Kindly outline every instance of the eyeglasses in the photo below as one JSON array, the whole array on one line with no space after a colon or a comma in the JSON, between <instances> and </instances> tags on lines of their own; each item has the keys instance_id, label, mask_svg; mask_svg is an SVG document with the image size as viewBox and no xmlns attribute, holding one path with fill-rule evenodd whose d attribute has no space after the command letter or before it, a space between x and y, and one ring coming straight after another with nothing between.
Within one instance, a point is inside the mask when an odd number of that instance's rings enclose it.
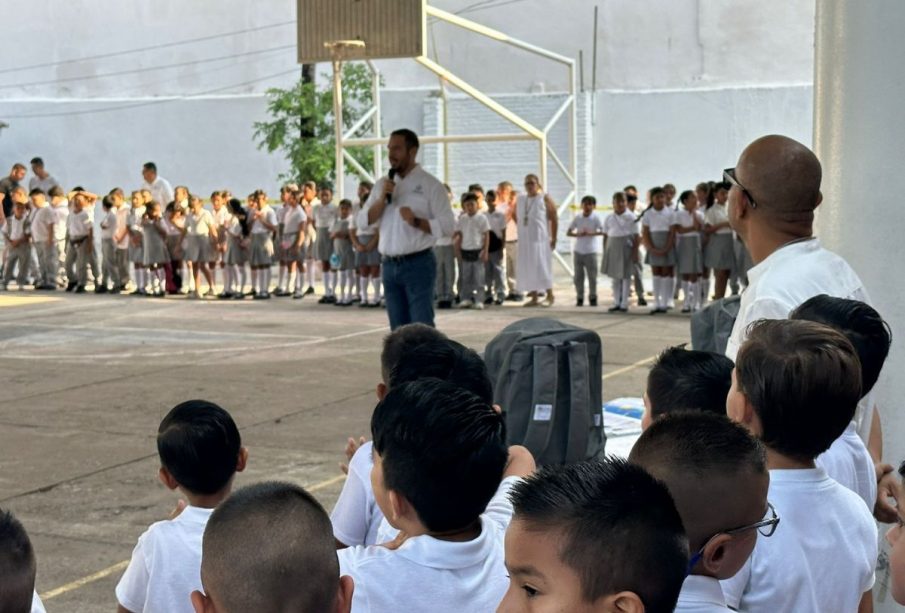
<instances>
[{"instance_id":1,"label":"eyeglasses","mask_svg":"<svg viewBox=\"0 0 905 613\"><path fill-rule=\"evenodd\" d=\"M757 204L748 190L742 185L738 181L735 176L735 168L731 168L727 169L724 169L723 174L724 179L733 185L739 188L748 199L750 201L752 209L757 208Z\"/></svg>"},{"instance_id":2,"label":"eyeglasses","mask_svg":"<svg viewBox=\"0 0 905 613\"><path fill-rule=\"evenodd\" d=\"M749 530L756 529L759 534L767 538L771 537L775 532L780 520L772 504L768 502L766 517L760 521L747 525L727 530L722 531L710 537L701 549L690 558L686 571L686 576L690 575L693 569L702 558L707 545L715 538L721 534L732 535L740 534Z\"/></svg>"}]
</instances>

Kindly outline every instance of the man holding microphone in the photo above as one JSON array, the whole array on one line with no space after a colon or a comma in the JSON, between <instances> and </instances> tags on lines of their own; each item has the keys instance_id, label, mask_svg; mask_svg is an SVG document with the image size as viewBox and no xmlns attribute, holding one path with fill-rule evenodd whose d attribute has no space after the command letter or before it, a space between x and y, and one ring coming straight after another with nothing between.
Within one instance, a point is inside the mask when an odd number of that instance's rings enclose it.
<instances>
[{"instance_id":1,"label":"man holding microphone","mask_svg":"<svg viewBox=\"0 0 905 613\"><path fill-rule=\"evenodd\" d=\"M433 298L436 270L433 248L436 238L453 236L455 220L443 183L415 163L420 141L415 133L407 129L400 129L391 133L388 145L388 155L391 168L388 177L380 178L356 220L359 228L371 227L379 229L378 250L382 257L382 276L385 298L391 329L410 323L418 322L434 326Z\"/></svg>"}]
</instances>

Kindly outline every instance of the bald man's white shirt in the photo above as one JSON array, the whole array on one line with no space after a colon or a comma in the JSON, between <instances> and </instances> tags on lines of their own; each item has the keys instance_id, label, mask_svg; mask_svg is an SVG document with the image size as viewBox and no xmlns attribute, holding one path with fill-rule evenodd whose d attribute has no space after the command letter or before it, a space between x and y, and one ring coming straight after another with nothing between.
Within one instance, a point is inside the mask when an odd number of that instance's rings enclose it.
<instances>
[{"instance_id":1,"label":"bald man's white shirt","mask_svg":"<svg viewBox=\"0 0 905 613\"><path fill-rule=\"evenodd\" d=\"M147 189L151 192L153 200L157 202L164 209L168 204L174 200L174 191L170 183L164 178L157 176L153 183L143 182L142 189Z\"/></svg>"}]
</instances>

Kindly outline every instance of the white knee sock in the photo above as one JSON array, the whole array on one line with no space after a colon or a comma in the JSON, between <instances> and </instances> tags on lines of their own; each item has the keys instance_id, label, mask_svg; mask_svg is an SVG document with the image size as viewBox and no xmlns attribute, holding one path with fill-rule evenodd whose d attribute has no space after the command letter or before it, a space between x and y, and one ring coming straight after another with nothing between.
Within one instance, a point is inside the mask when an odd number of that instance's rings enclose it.
<instances>
[{"instance_id":1,"label":"white knee sock","mask_svg":"<svg viewBox=\"0 0 905 613\"><path fill-rule=\"evenodd\" d=\"M653 276L653 283L654 305L657 310L665 307L663 287L663 278L659 276Z\"/></svg>"},{"instance_id":2,"label":"white knee sock","mask_svg":"<svg viewBox=\"0 0 905 613\"><path fill-rule=\"evenodd\" d=\"M314 259L310 259L306 260L306 264L307 262L306 271L306 276L308 287L312 287L315 283L315 269L316 263Z\"/></svg>"},{"instance_id":3,"label":"white knee sock","mask_svg":"<svg viewBox=\"0 0 905 613\"><path fill-rule=\"evenodd\" d=\"M351 298L351 272L347 270L342 270L339 272L340 282L341 301L345 302Z\"/></svg>"},{"instance_id":4,"label":"white knee sock","mask_svg":"<svg viewBox=\"0 0 905 613\"><path fill-rule=\"evenodd\" d=\"M675 304L674 296L674 292L676 285L676 278L673 276L663 277L665 299L664 306L668 308L674 308Z\"/></svg>"},{"instance_id":5,"label":"white knee sock","mask_svg":"<svg viewBox=\"0 0 905 613\"><path fill-rule=\"evenodd\" d=\"M368 299L368 278L360 274L358 283L360 298L362 303L366 303Z\"/></svg>"},{"instance_id":6,"label":"white knee sock","mask_svg":"<svg viewBox=\"0 0 905 613\"><path fill-rule=\"evenodd\" d=\"M622 302L622 285L621 280L615 279L611 279L611 286L613 297L613 306L619 307Z\"/></svg>"},{"instance_id":7,"label":"white knee sock","mask_svg":"<svg viewBox=\"0 0 905 613\"><path fill-rule=\"evenodd\" d=\"M682 287L684 294L684 308L692 308L694 303L695 298L694 293L695 287L695 283L688 281L682 281Z\"/></svg>"},{"instance_id":8,"label":"white knee sock","mask_svg":"<svg viewBox=\"0 0 905 613\"><path fill-rule=\"evenodd\" d=\"M296 271L294 287L295 291L301 291L303 283L303 273L300 269Z\"/></svg>"},{"instance_id":9,"label":"white knee sock","mask_svg":"<svg viewBox=\"0 0 905 613\"><path fill-rule=\"evenodd\" d=\"M371 277L371 280L373 292L373 297L371 302L375 304L379 302L382 297L380 283L381 285L381 278L378 274L378 276Z\"/></svg>"},{"instance_id":10,"label":"white knee sock","mask_svg":"<svg viewBox=\"0 0 905 613\"><path fill-rule=\"evenodd\" d=\"M157 277L159 285L159 291L165 291L166 287L166 277L164 268L158 268L156 272L157 272Z\"/></svg>"},{"instance_id":11,"label":"white knee sock","mask_svg":"<svg viewBox=\"0 0 905 613\"><path fill-rule=\"evenodd\" d=\"M326 297L332 295L331 288L331 279L332 271L328 272L324 272L322 282L323 280L324 294Z\"/></svg>"},{"instance_id":12,"label":"white knee sock","mask_svg":"<svg viewBox=\"0 0 905 613\"><path fill-rule=\"evenodd\" d=\"M335 295L336 291L337 283L339 275L338 276L337 271L331 271L330 288L330 295ZM339 272L345 272L344 270Z\"/></svg>"},{"instance_id":13,"label":"white knee sock","mask_svg":"<svg viewBox=\"0 0 905 613\"><path fill-rule=\"evenodd\" d=\"M137 289L145 290L147 284L146 275L146 268L141 268L136 270L136 277Z\"/></svg>"},{"instance_id":14,"label":"white knee sock","mask_svg":"<svg viewBox=\"0 0 905 613\"><path fill-rule=\"evenodd\" d=\"M238 270L239 283L238 292L244 293L247 280L247 270L245 265L236 265L236 269Z\"/></svg>"},{"instance_id":15,"label":"white knee sock","mask_svg":"<svg viewBox=\"0 0 905 613\"><path fill-rule=\"evenodd\" d=\"M710 293L711 283L710 278L701 279L700 283L701 287L700 296L700 300L698 303L699 307L708 302Z\"/></svg>"},{"instance_id":16,"label":"white knee sock","mask_svg":"<svg viewBox=\"0 0 905 613\"><path fill-rule=\"evenodd\" d=\"M233 290L233 270L232 266L227 266L224 270L224 293L231 293Z\"/></svg>"},{"instance_id":17,"label":"white knee sock","mask_svg":"<svg viewBox=\"0 0 905 613\"><path fill-rule=\"evenodd\" d=\"M622 291L622 301L620 305L624 310L628 308L630 292L631 287L631 283L630 279L624 279L621 281Z\"/></svg>"},{"instance_id":18,"label":"white knee sock","mask_svg":"<svg viewBox=\"0 0 905 613\"><path fill-rule=\"evenodd\" d=\"M286 267L281 265L279 268L278 279L278 283L277 290L283 290L286 288L285 281L286 283L287 272L288 272Z\"/></svg>"}]
</instances>

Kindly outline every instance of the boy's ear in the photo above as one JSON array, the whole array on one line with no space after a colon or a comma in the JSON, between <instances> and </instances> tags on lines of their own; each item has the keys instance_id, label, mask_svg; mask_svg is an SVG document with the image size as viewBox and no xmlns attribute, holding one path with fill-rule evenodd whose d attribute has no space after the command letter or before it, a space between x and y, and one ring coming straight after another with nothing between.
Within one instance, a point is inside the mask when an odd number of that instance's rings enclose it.
<instances>
[{"instance_id":1,"label":"boy's ear","mask_svg":"<svg viewBox=\"0 0 905 613\"><path fill-rule=\"evenodd\" d=\"M176 490L179 486L179 484L170 472L164 467L160 467L158 475L159 479L164 486L171 490Z\"/></svg>"},{"instance_id":2,"label":"boy's ear","mask_svg":"<svg viewBox=\"0 0 905 613\"><path fill-rule=\"evenodd\" d=\"M386 396L388 391L385 383L381 382L376 385L376 393L378 400L378 402L382 402Z\"/></svg>"},{"instance_id":3,"label":"boy's ear","mask_svg":"<svg viewBox=\"0 0 905 613\"><path fill-rule=\"evenodd\" d=\"M727 546L732 541L733 537L727 534L719 534L711 538L705 546L700 564L706 570L708 575L719 577L724 569L724 565L727 561Z\"/></svg>"},{"instance_id":4,"label":"boy's ear","mask_svg":"<svg viewBox=\"0 0 905 613\"><path fill-rule=\"evenodd\" d=\"M236 472L240 472L244 471L247 465L248 457L248 450L244 447L240 447L237 462L236 468Z\"/></svg>"},{"instance_id":5,"label":"boy's ear","mask_svg":"<svg viewBox=\"0 0 905 613\"><path fill-rule=\"evenodd\" d=\"M413 511L412 507L408 500L401 494L394 490L387 490L388 497L390 504L390 510L393 521L397 521L401 518L411 518L410 516Z\"/></svg>"},{"instance_id":6,"label":"boy's ear","mask_svg":"<svg viewBox=\"0 0 905 613\"><path fill-rule=\"evenodd\" d=\"M192 591L191 600L195 613L216 613L216 610L211 599L200 591Z\"/></svg>"},{"instance_id":7,"label":"boy's ear","mask_svg":"<svg viewBox=\"0 0 905 613\"><path fill-rule=\"evenodd\" d=\"M336 605L334 613L351 613L352 601L354 590L354 582L351 576L341 576L337 593L336 601Z\"/></svg>"},{"instance_id":8,"label":"boy's ear","mask_svg":"<svg viewBox=\"0 0 905 613\"><path fill-rule=\"evenodd\" d=\"M605 597L603 610L609 613L644 613L645 609L644 605L639 596L633 592L628 591L625 591Z\"/></svg>"}]
</instances>

